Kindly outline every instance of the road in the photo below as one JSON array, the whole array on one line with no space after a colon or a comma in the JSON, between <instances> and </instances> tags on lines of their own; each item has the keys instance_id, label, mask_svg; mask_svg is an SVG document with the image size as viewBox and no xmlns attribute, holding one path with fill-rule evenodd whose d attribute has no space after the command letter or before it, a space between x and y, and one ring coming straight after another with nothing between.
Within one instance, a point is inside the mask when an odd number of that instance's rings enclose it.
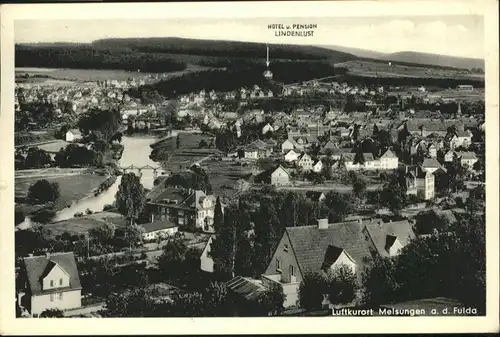
<instances>
[{"instance_id":1,"label":"road","mask_svg":"<svg viewBox=\"0 0 500 337\"><path fill-rule=\"evenodd\" d=\"M330 186L320 185L315 185L295 186L291 185L281 186L276 186L276 190L305 191L325 191L327 192L332 191L336 192L345 193L352 191L352 186L343 185L337 184L331 184ZM367 191L374 191L379 190L382 186L382 184L374 184L372 185L368 185L366 188ZM254 189L259 189L262 187L255 186Z\"/></svg>"},{"instance_id":2,"label":"road","mask_svg":"<svg viewBox=\"0 0 500 337\"><path fill-rule=\"evenodd\" d=\"M73 168L69 169L53 168L46 168L42 169L15 170L15 178L17 179L32 178L36 178L40 177L45 178L65 176L75 175L79 175L90 170L87 168Z\"/></svg>"}]
</instances>

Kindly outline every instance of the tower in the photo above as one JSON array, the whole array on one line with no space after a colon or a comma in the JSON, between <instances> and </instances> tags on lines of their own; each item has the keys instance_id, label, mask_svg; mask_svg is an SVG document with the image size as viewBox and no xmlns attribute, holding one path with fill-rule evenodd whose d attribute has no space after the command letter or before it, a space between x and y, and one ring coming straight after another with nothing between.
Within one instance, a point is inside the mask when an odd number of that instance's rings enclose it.
<instances>
[{"instance_id":1,"label":"tower","mask_svg":"<svg viewBox=\"0 0 500 337\"><path fill-rule=\"evenodd\" d=\"M458 102L458 106L457 111L456 113L457 117L461 117L461 102Z\"/></svg>"}]
</instances>

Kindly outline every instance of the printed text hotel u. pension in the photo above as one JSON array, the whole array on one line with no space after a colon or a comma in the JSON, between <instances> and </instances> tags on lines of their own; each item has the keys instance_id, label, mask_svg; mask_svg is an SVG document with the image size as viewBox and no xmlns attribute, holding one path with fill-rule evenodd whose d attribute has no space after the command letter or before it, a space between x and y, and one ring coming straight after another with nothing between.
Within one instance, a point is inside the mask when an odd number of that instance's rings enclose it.
<instances>
[{"instance_id":1,"label":"printed text hotel u. pension","mask_svg":"<svg viewBox=\"0 0 500 337\"><path fill-rule=\"evenodd\" d=\"M317 29L317 24L292 24L288 25L282 24L268 24L268 29L274 31L274 36L279 37L314 37L314 30Z\"/></svg>"}]
</instances>

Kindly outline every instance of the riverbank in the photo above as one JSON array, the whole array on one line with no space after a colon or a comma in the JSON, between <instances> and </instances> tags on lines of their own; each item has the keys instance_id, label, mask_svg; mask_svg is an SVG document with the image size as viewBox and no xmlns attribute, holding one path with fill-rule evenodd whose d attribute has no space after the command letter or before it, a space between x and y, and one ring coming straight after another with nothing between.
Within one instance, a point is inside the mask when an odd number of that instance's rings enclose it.
<instances>
[{"instance_id":1,"label":"riverbank","mask_svg":"<svg viewBox=\"0 0 500 337\"><path fill-rule=\"evenodd\" d=\"M37 212L43 209L51 210L55 212L60 211L70 206L77 201L95 195L96 192L102 193L105 185L109 184L110 179L114 179L113 184L117 176L105 174L91 173L77 173L68 175L54 176L31 176L27 178L17 178L15 184L15 199L17 203L16 209L21 209L24 213L28 215L34 212ZM58 183L60 191L60 196L56 202L39 205L31 205L27 200L29 188L38 181L44 179L52 183Z\"/></svg>"}]
</instances>

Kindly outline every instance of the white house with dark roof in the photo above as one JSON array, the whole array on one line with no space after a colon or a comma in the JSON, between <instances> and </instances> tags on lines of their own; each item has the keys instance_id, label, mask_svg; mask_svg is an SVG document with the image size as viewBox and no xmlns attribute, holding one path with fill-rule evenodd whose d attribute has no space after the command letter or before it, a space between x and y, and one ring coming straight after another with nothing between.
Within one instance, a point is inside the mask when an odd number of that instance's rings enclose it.
<instances>
[{"instance_id":1,"label":"white house with dark roof","mask_svg":"<svg viewBox=\"0 0 500 337\"><path fill-rule=\"evenodd\" d=\"M71 142L81 140L82 138L82 134L80 130L78 129L71 129L67 131L65 135L65 139L67 142Z\"/></svg>"},{"instance_id":2,"label":"white house with dark roof","mask_svg":"<svg viewBox=\"0 0 500 337\"><path fill-rule=\"evenodd\" d=\"M379 169L384 170L388 170L397 169L399 161L397 156L389 149L378 159L379 163Z\"/></svg>"},{"instance_id":3,"label":"white house with dark roof","mask_svg":"<svg viewBox=\"0 0 500 337\"><path fill-rule=\"evenodd\" d=\"M147 205L151 218L151 222L158 220L168 220L178 226L192 229L199 228L206 232L213 232L213 221L216 198L214 195L207 195L201 190L188 190L180 188L168 187L158 191L155 187L147 196L148 200Z\"/></svg>"},{"instance_id":4,"label":"white house with dark roof","mask_svg":"<svg viewBox=\"0 0 500 337\"><path fill-rule=\"evenodd\" d=\"M461 165L469 169L472 169L474 165L478 160L477 155L473 152L470 151L466 152L458 152L457 155Z\"/></svg>"},{"instance_id":5,"label":"white house with dark roof","mask_svg":"<svg viewBox=\"0 0 500 337\"><path fill-rule=\"evenodd\" d=\"M22 262L19 275L16 283L17 293L17 304L28 311L32 317L37 317L46 310L53 309L65 310L78 308L82 306L81 301L81 292L82 288L75 258L73 252L67 252L65 253L55 253L42 256L32 256L24 258Z\"/></svg>"},{"instance_id":6,"label":"white house with dark roof","mask_svg":"<svg viewBox=\"0 0 500 337\"><path fill-rule=\"evenodd\" d=\"M436 171L441 168L441 165L436 159L432 158L425 158L422 164L422 168L426 171L430 173L432 173Z\"/></svg>"},{"instance_id":7,"label":"white house with dark roof","mask_svg":"<svg viewBox=\"0 0 500 337\"><path fill-rule=\"evenodd\" d=\"M347 222L329 224L327 219L319 219L316 226L286 227L285 231L279 242L271 260L266 270L262 276L262 284L268 288L279 287L285 296L284 307L287 308L299 305L299 297L298 293L300 284L308 272L326 272L330 269L344 265L351 269L360 281L365 262L371 258L371 251L378 252L372 241L366 239L361 230L372 221L364 221L360 220Z\"/></svg>"},{"instance_id":8,"label":"white house with dark roof","mask_svg":"<svg viewBox=\"0 0 500 337\"><path fill-rule=\"evenodd\" d=\"M152 222L146 223L140 225L144 228L143 237L144 240L155 240L159 238L166 238L175 234L178 230L178 226L172 222L168 220L164 219L159 219Z\"/></svg>"},{"instance_id":9,"label":"white house with dark roof","mask_svg":"<svg viewBox=\"0 0 500 337\"><path fill-rule=\"evenodd\" d=\"M297 161L300 155L300 152L297 152L293 150L290 150L285 154L284 159L287 162L293 162Z\"/></svg>"},{"instance_id":10,"label":"white house with dark roof","mask_svg":"<svg viewBox=\"0 0 500 337\"><path fill-rule=\"evenodd\" d=\"M403 247L416 237L411 224L406 220L391 222L393 221L388 222L376 221L371 220L363 229L363 233L367 239L371 241L377 250L381 257L390 257L398 255Z\"/></svg>"}]
</instances>

